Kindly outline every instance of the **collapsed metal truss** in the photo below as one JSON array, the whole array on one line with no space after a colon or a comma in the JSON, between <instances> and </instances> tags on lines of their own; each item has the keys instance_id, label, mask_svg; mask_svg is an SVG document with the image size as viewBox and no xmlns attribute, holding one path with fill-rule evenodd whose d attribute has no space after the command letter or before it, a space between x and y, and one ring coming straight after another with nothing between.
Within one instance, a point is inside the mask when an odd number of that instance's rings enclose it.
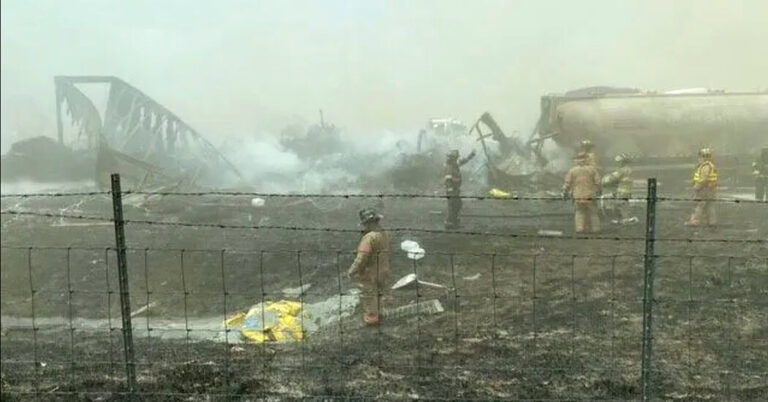
<instances>
[{"instance_id":1,"label":"collapsed metal truss","mask_svg":"<svg viewBox=\"0 0 768 402\"><path fill-rule=\"evenodd\" d=\"M172 177L199 176L202 172L217 174L230 172L242 179L240 172L208 141L197 131L168 109L125 81L113 76L55 76L58 140L64 144L64 126L61 106L66 104L66 111L72 122L78 129L77 139L89 149L97 151L107 148L160 168ZM109 93L103 120L91 99L78 88L77 84L109 84Z\"/></svg>"}]
</instances>

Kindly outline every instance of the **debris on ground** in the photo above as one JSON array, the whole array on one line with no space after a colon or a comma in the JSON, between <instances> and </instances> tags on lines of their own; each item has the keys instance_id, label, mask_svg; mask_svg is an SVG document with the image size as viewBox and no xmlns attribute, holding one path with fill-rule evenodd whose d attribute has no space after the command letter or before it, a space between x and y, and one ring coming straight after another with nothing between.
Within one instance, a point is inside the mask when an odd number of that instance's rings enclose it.
<instances>
[{"instance_id":1,"label":"debris on ground","mask_svg":"<svg viewBox=\"0 0 768 402\"><path fill-rule=\"evenodd\" d=\"M479 274L481 273L477 273L477 274L470 276L463 277L462 279L470 281L473 281L479 279L481 275Z\"/></svg>"},{"instance_id":2,"label":"debris on ground","mask_svg":"<svg viewBox=\"0 0 768 402\"><path fill-rule=\"evenodd\" d=\"M508 192L503 191L496 188L492 188L489 192L489 196L496 198L508 198L512 197L512 194Z\"/></svg>"},{"instance_id":3,"label":"debris on ground","mask_svg":"<svg viewBox=\"0 0 768 402\"><path fill-rule=\"evenodd\" d=\"M2 156L1 166L3 182L11 182L29 180L40 182L63 182L93 179L93 160L89 160L87 155L76 152L51 138L40 136L13 143L8 153ZM48 163L40 163L41 158L45 158Z\"/></svg>"},{"instance_id":4,"label":"debris on ground","mask_svg":"<svg viewBox=\"0 0 768 402\"><path fill-rule=\"evenodd\" d=\"M253 206L255 208L260 208L264 206L265 204L265 200L262 198L253 198L251 201L251 206Z\"/></svg>"},{"instance_id":5,"label":"debris on ground","mask_svg":"<svg viewBox=\"0 0 768 402\"><path fill-rule=\"evenodd\" d=\"M385 309L381 315L385 318L399 318L414 315L437 314L444 312L444 308L438 299L431 300L410 304L392 309Z\"/></svg>"},{"instance_id":6,"label":"debris on ground","mask_svg":"<svg viewBox=\"0 0 768 402\"><path fill-rule=\"evenodd\" d=\"M563 231L557 230L540 230L536 233L540 236L553 237L558 237L563 236Z\"/></svg>"},{"instance_id":7,"label":"debris on ground","mask_svg":"<svg viewBox=\"0 0 768 402\"><path fill-rule=\"evenodd\" d=\"M304 338L304 332L299 317L303 307L300 302L284 301L260 303L255 305L246 313L238 313L224 321L224 329L239 329L246 340L257 343L274 342L284 343L289 342L301 342Z\"/></svg>"},{"instance_id":8,"label":"debris on ground","mask_svg":"<svg viewBox=\"0 0 768 402\"><path fill-rule=\"evenodd\" d=\"M359 297L355 295L338 295L316 303L304 303L300 301L283 300L272 302L264 302L253 305L247 312L243 311L234 314L226 319L223 324L224 330L239 330L243 339L248 342L259 343L291 343L303 341L306 335L317 332L321 327L326 326L352 314L359 303ZM284 289L296 292L304 292L310 287L306 286L293 289Z\"/></svg>"},{"instance_id":9,"label":"debris on ground","mask_svg":"<svg viewBox=\"0 0 768 402\"><path fill-rule=\"evenodd\" d=\"M299 287L293 288L286 288L281 290L281 291L285 296L290 297L298 297L302 295L311 287L311 283L306 283Z\"/></svg>"},{"instance_id":10,"label":"debris on ground","mask_svg":"<svg viewBox=\"0 0 768 402\"><path fill-rule=\"evenodd\" d=\"M149 303L138 309L130 314L130 317L135 317L143 313L153 307L157 305L159 303L156 301Z\"/></svg>"},{"instance_id":11,"label":"debris on ground","mask_svg":"<svg viewBox=\"0 0 768 402\"><path fill-rule=\"evenodd\" d=\"M423 286L436 288L447 289L446 286L430 282L422 281L417 278L416 274L411 273L398 280L392 287L393 290L399 290L408 289L416 286L416 284Z\"/></svg>"},{"instance_id":12,"label":"debris on ground","mask_svg":"<svg viewBox=\"0 0 768 402\"><path fill-rule=\"evenodd\" d=\"M417 242L410 240L406 240L401 243L401 249L407 253L407 257L412 260L418 260L422 259L425 255L425 251Z\"/></svg>"}]
</instances>

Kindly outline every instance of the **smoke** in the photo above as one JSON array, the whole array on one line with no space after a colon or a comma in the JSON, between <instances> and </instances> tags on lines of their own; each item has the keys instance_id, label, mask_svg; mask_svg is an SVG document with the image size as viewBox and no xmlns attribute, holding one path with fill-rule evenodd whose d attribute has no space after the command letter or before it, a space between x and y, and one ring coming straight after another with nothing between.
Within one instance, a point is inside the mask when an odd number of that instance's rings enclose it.
<instances>
[{"instance_id":1,"label":"smoke","mask_svg":"<svg viewBox=\"0 0 768 402\"><path fill-rule=\"evenodd\" d=\"M428 118L455 117L469 123L489 110L506 132L530 133L538 117L540 95L591 85L615 85L660 90L693 87L751 90L767 88L768 50L762 38L768 37L768 2L760 0L672 1L538 1L375 1L259 2L232 0L223 5L201 2L192 7L183 1L38 1L8 0L0 4L0 110L2 151L11 141L38 135L56 136L53 75L113 75L121 77L169 108L216 144L231 138L245 145L227 152L250 174L264 172L274 176L269 182L280 185L279 176L303 175L290 180L292 184L303 180L307 187L323 186L312 179L318 169L341 180L356 167L340 167L338 171L308 165L285 153L268 133L253 138L252 132L277 133L295 120L316 121L317 109L322 108L328 120L344 127L352 149L347 155L365 157L385 166L397 158L399 140L411 141Z\"/></svg>"},{"instance_id":2,"label":"smoke","mask_svg":"<svg viewBox=\"0 0 768 402\"><path fill-rule=\"evenodd\" d=\"M342 131L343 147L326 154L320 154L311 158L300 158L292 151L279 142L279 136L272 133L261 133L257 136L240 139L227 139L218 147L222 152L240 171L250 185L267 192L301 192L305 193L338 192L362 192L359 181L361 177L387 171L396 165L404 155L413 155L416 150L416 134L383 130L378 130L367 135L352 135ZM231 177L228 184L235 185L239 184Z\"/></svg>"}]
</instances>

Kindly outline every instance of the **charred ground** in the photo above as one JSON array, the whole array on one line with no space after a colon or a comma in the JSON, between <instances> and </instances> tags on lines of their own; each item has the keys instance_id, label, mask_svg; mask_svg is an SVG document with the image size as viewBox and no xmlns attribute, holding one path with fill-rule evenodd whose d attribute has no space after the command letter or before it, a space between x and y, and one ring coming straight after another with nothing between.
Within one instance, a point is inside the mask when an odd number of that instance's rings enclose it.
<instances>
[{"instance_id":1,"label":"charred ground","mask_svg":"<svg viewBox=\"0 0 768 402\"><path fill-rule=\"evenodd\" d=\"M571 238L570 204L563 201L467 200L462 231L475 234L441 233L444 206L440 199L270 198L263 209L251 209L248 197L167 197L157 200L152 208L127 208L126 219L250 226L277 225L294 228L280 230L129 224L127 230L132 308L155 302L147 312L134 318L134 328L145 329L136 339L140 391L145 399L238 399L315 397L319 399L421 398L458 399L639 399L644 233L643 225L609 228L596 239ZM118 296L113 247L112 226L69 226L81 220L4 215L2 223L3 398L30 399L38 393L44 399L120 399L125 397ZM739 241L765 238L766 225L764 204L723 203L718 207L724 224L715 231L697 231L681 226L691 204L679 202L660 202L655 319L655 395L667 399L764 399L768 393L768 304L768 251L765 244ZM362 328L357 314L325 328L296 345L259 345L197 340L195 323L202 319L219 319L263 300L283 299L281 289L312 283L302 301L309 303L350 291L351 285L343 275L357 240L355 211L371 204L383 210L387 227L434 229L436 233L402 230L394 233L393 248L403 240L417 240L428 253L416 266L398 251L393 260L394 278L416 271L421 279L445 285L449 290L425 289L395 292L385 302L392 306L438 298L447 311L391 319L379 328ZM3 208L56 211L73 200L52 199L4 200ZM69 213L110 217L110 199L93 195ZM39 331L33 331L25 320L9 326L10 318L31 317L33 305ZM563 237L536 237L539 229L563 230ZM147 330L167 321L182 323L181 328ZM351 229L347 232L298 230L306 227ZM85 319L111 321L107 326L93 328ZM74 248L30 251L27 245ZM644 217L641 203L634 210Z\"/></svg>"}]
</instances>

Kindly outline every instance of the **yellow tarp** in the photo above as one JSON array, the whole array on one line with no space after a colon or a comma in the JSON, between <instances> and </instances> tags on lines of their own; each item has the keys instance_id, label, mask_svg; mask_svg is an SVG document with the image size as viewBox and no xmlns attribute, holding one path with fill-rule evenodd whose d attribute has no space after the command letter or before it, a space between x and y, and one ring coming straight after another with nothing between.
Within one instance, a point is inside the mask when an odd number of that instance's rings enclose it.
<instances>
[{"instance_id":1,"label":"yellow tarp","mask_svg":"<svg viewBox=\"0 0 768 402\"><path fill-rule=\"evenodd\" d=\"M274 342L298 342L304 340L304 331L301 324L302 303L293 301L279 301L254 305L247 313L243 312L238 313L228 318L223 322L226 329L240 329L242 336L246 339L255 343Z\"/></svg>"}]
</instances>

